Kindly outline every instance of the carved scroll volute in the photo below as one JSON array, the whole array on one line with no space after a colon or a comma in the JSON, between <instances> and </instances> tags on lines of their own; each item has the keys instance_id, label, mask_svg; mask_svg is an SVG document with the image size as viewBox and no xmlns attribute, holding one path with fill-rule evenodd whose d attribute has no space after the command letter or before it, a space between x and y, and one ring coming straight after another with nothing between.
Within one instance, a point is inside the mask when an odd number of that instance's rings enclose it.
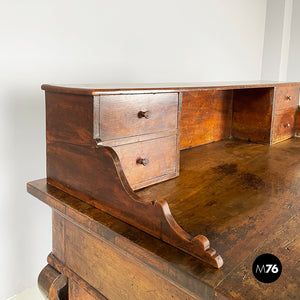
<instances>
[{"instance_id":1,"label":"carved scroll volute","mask_svg":"<svg viewBox=\"0 0 300 300\"><path fill-rule=\"evenodd\" d=\"M142 199L137 196L130 187L125 176L117 155L112 148L101 146L97 148L91 148L75 145L59 143L48 144L47 155L47 171L48 183L53 185L63 190L124 221L198 258L216 268L220 268L223 264L221 256L217 254L215 250L211 248L208 240L205 236L201 235L194 237L183 230L177 223L173 217L166 201L160 200L153 202Z\"/></svg>"}]
</instances>

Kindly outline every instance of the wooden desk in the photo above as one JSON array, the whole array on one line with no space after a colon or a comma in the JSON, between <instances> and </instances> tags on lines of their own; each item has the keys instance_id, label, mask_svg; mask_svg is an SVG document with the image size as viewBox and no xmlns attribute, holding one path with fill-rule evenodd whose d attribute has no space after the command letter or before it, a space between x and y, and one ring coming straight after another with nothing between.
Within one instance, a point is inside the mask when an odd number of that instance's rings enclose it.
<instances>
[{"instance_id":1,"label":"wooden desk","mask_svg":"<svg viewBox=\"0 0 300 300\"><path fill-rule=\"evenodd\" d=\"M297 241L299 182L300 140L296 138L288 139L298 131L295 118L298 103L299 83L280 84L261 83L254 85L241 84L212 86L125 89L121 90L43 86L47 91L47 160L48 180L40 180L28 184L28 191L53 208L53 251L48 258L49 265L40 273L40 287L54 300L58 293L63 300L69 289L69 299L141 299L181 299L246 298L280 296L296 297L299 287L296 264L299 256L299 245ZM101 139L105 134L95 125L104 120L102 115L97 113L102 95L144 95L158 93L178 94L177 128L162 129L163 135L158 137L156 132L149 132L133 137L122 136L117 139ZM143 179L143 189L126 179L127 169L121 169L128 156L123 156L120 163L114 149L120 145L145 143L152 139L160 139L173 136L176 140L174 172L170 177L156 181ZM280 278L268 287L254 279L251 269L254 259L259 253L272 252L280 258L284 271ZM161 147L159 152L163 157L165 148ZM176 169L180 153L180 170ZM207 237L218 253L211 249Z\"/></svg>"}]
</instances>

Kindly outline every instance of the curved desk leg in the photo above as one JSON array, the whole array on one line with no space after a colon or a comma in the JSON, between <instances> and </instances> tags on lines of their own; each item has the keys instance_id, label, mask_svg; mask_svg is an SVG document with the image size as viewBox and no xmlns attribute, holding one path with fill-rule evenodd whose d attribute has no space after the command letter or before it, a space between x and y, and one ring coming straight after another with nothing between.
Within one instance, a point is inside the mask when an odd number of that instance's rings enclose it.
<instances>
[{"instance_id":1,"label":"curved desk leg","mask_svg":"<svg viewBox=\"0 0 300 300\"><path fill-rule=\"evenodd\" d=\"M51 300L67 300L68 298L68 280L66 276L60 273L50 265L47 265L41 272L39 275L38 280L38 285L41 292L47 297Z\"/></svg>"}]
</instances>

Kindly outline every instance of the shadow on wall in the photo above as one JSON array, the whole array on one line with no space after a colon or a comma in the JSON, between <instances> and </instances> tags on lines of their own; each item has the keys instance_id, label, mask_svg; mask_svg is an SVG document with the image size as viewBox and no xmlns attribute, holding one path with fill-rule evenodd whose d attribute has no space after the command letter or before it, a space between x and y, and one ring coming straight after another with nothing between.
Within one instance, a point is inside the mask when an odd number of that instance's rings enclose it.
<instances>
[{"instance_id":1,"label":"shadow on wall","mask_svg":"<svg viewBox=\"0 0 300 300\"><path fill-rule=\"evenodd\" d=\"M0 235L4 242L0 249L1 257L5 258L1 265L1 277L0 299L6 299L16 293L36 284L37 277L42 268L46 263L46 258L51 248L51 213L49 209L31 196L26 191L26 182L43 177L45 177L45 119L43 94L38 85L30 89L17 88L5 92L2 109L4 125L1 129L4 140L0 151L3 162L0 173L2 178L1 183L1 208L0 218L3 223Z\"/></svg>"}]
</instances>

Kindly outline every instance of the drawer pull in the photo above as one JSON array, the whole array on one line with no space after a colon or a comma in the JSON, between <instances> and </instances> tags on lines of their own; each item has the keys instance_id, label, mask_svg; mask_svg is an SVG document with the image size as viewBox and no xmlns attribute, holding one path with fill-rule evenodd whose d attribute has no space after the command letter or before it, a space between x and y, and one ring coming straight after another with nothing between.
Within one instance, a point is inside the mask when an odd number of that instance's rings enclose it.
<instances>
[{"instance_id":1,"label":"drawer pull","mask_svg":"<svg viewBox=\"0 0 300 300\"><path fill-rule=\"evenodd\" d=\"M290 100L291 102L292 98L291 96L287 96L286 98L289 102Z\"/></svg>"},{"instance_id":2,"label":"drawer pull","mask_svg":"<svg viewBox=\"0 0 300 300\"><path fill-rule=\"evenodd\" d=\"M136 164L141 164L145 166L147 166L149 162L150 161L146 158L138 158L136 162L138 163Z\"/></svg>"},{"instance_id":3,"label":"drawer pull","mask_svg":"<svg viewBox=\"0 0 300 300\"><path fill-rule=\"evenodd\" d=\"M284 124L285 129L286 128L290 127L290 123L285 123L287 124Z\"/></svg>"},{"instance_id":4,"label":"drawer pull","mask_svg":"<svg viewBox=\"0 0 300 300\"><path fill-rule=\"evenodd\" d=\"M150 111L139 111L138 113L138 117L141 118L143 117L147 119L151 118L151 114Z\"/></svg>"}]
</instances>

